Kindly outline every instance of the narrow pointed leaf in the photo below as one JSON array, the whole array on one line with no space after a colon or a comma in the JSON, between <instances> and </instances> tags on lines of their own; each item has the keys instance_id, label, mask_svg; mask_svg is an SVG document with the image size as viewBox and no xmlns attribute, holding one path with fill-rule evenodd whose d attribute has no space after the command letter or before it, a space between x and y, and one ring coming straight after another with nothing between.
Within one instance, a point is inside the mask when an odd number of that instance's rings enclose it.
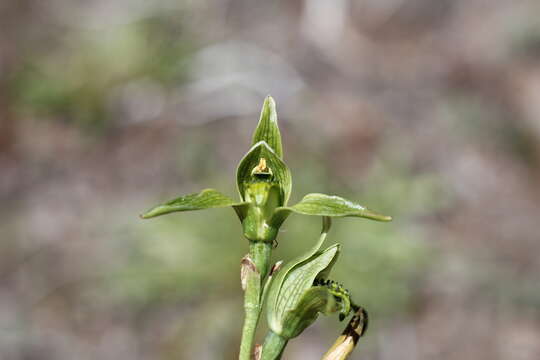
<instances>
[{"instance_id":1,"label":"narrow pointed leaf","mask_svg":"<svg viewBox=\"0 0 540 360\"><path fill-rule=\"evenodd\" d=\"M261 165L261 159L265 159L264 163L271 174L268 181L277 185L280 190L281 204L286 205L292 188L292 180L289 168L285 164L265 141L260 141L253 146L240 162L237 171L237 184L240 196L244 200L245 191L248 184L256 180L253 170Z\"/></svg>"},{"instance_id":2,"label":"narrow pointed leaf","mask_svg":"<svg viewBox=\"0 0 540 360\"><path fill-rule=\"evenodd\" d=\"M298 203L290 207L283 207L276 209L272 224L279 224L292 212L300 214L321 216L338 217L361 217L379 221L391 221L392 217L379 214L358 204L340 197L314 193L307 195Z\"/></svg>"},{"instance_id":3,"label":"narrow pointed leaf","mask_svg":"<svg viewBox=\"0 0 540 360\"><path fill-rule=\"evenodd\" d=\"M142 219L146 219L174 212L189 211L200 210L212 208L217 208L233 206L237 209L241 209L244 205L221 193L213 189L205 189L199 193L195 193L183 196L154 207L141 215ZM237 210L240 216L241 211Z\"/></svg>"},{"instance_id":4,"label":"narrow pointed leaf","mask_svg":"<svg viewBox=\"0 0 540 360\"><path fill-rule=\"evenodd\" d=\"M253 145L261 141L265 141L279 158L283 158L282 144L280 132L278 127L277 118L276 105L274 100L271 96L267 96L263 104L258 125L253 135L252 145Z\"/></svg>"}]
</instances>

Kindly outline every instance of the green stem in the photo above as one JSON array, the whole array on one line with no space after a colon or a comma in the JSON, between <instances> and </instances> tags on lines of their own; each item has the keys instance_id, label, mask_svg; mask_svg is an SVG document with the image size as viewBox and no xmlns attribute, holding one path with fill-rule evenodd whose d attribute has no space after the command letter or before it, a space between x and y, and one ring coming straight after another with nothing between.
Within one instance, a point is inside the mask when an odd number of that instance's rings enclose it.
<instances>
[{"instance_id":1,"label":"green stem","mask_svg":"<svg viewBox=\"0 0 540 360\"><path fill-rule=\"evenodd\" d=\"M272 249L272 242L250 242L250 255L257 268L261 275L261 280L264 280L267 274L269 269L271 253Z\"/></svg>"},{"instance_id":2,"label":"green stem","mask_svg":"<svg viewBox=\"0 0 540 360\"><path fill-rule=\"evenodd\" d=\"M282 354L286 345L287 345L288 340L278 335L271 331L270 330L267 336L266 336L264 344L262 350L261 360L277 360L281 359Z\"/></svg>"},{"instance_id":3,"label":"green stem","mask_svg":"<svg viewBox=\"0 0 540 360\"><path fill-rule=\"evenodd\" d=\"M265 278L268 272L272 247L271 243L263 242L250 242L250 250L249 255L255 265L258 273L257 276L249 276L246 280L246 285L244 297L244 306L245 316L242 334L242 338L240 348L239 360L250 360L253 346L256 329L262 308L262 291Z\"/></svg>"}]
</instances>

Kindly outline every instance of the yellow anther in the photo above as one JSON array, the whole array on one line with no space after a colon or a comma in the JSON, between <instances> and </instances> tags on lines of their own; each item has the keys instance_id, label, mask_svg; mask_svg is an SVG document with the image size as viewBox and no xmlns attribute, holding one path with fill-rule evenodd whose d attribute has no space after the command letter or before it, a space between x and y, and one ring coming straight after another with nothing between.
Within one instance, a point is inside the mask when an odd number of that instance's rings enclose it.
<instances>
[{"instance_id":1,"label":"yellow anther","mask_svg":"<svg viewBox=\"0 0 540 360\"><path fill-rule=\"evenodd\" d=\"M252 175L255 174L268 174L272 175L272 173L271 169L267 166L266 159L264 158L260 158L258 165L255 167L253 169L251 173Z\"/></svg>"}]
</instances>

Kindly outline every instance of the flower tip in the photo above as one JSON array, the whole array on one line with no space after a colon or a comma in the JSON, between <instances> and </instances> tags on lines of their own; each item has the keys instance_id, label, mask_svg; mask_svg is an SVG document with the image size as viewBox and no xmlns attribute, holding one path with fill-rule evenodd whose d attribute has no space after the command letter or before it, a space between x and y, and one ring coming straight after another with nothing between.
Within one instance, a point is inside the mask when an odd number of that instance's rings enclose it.
<instances>
[{"instance_id":1,"label":"flower tip","mask_svg":"<svg viewBox=\"0 0 540 360\"><path fill-rule=\"evenodd\" d=\"M389 222L393 220L392 216L387 215L383 215L379 213L374 213L376 212L369 211L369 213L366 217L371 219L374 220L384 222Z\"/></svg>"},{"instance_id":2,"label":"flower tip","mask_svg":"<svg viewBox=\"0 0 540 360\"><path fill-rule=\"evenodd\" d=\"M263 106L269 106L275 110L276 104L274 99L271 95L267 95L265 98Z\"/></svg>"},{"instance_id":3,"label":"flower tip","mask_svg":"<svg viewBox=\"0 0 540 360\"><path fill-rule=\"evenodd\" d=\"M151 210L146 212L139 215L140 218L143 219L149 219L154 217L160 214L156 214L154 210L153 212L154 209Z\"/></svg>"}]
</instances>

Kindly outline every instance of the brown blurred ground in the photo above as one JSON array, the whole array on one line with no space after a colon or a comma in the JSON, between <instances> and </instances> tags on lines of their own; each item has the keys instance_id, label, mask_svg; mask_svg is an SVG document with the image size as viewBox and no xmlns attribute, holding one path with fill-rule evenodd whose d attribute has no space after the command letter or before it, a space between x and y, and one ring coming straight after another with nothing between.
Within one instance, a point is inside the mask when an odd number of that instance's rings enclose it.
<instances>
[{"instance_id":1,"label":"brown blurred ground","mask_svg":"<svg viewBox=\"0 0 540 360\"><path fill-rule=\"evenodd\" d=\"M396 217L391 225L348 219L335 222L333 240L345 245L336 274L371 312L372 326L353 359L490 359L535 360L540 358L540 235L540 26L538 1L468 0L316 0L263 2L229 1L52 1L20 0L0 4L0 360L47 359L230 359L236 356L241 319L241 297L238 276L239 260L248 249L232 211L216 210L142 222L136 215L159 201L212 186L234 195L234 167L247 149L264 95L272 94L277 101L287 163L293 171L293 202L312 191L345 195ZM285 359L318 359L343 326L331 318L321 320L287 348ZM315 220L291 217L285 227L275 259L293 257L312 241L319 226Z\"/></svg>"}]
</instances>

